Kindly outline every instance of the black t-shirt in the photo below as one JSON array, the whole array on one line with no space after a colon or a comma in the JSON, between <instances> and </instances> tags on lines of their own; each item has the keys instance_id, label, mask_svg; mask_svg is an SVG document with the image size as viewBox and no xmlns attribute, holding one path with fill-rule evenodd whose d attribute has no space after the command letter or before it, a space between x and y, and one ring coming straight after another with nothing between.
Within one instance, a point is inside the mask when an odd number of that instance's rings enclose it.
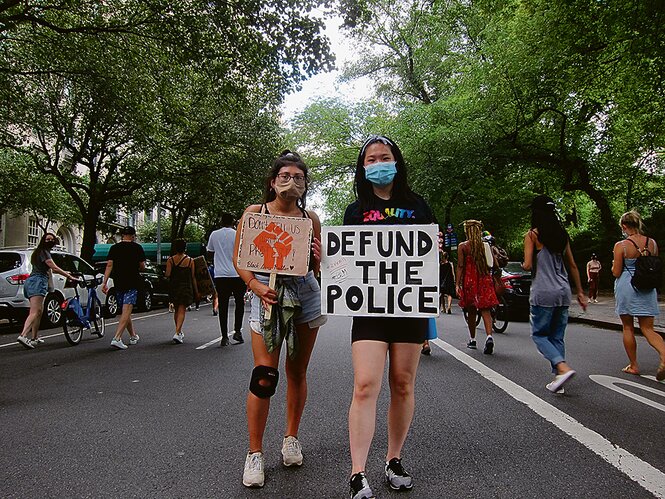
<instances>
[{"instance_id":1,"label":"black t-shirt","mask_svg":"<svg viewBox=\"0 0 665 499\"><path fill-rule=\"evenodd\" d=\"M358 200L348 206L345 212L344 219L344 225L361 225L365 224L380 225L421 224L437 223L430 208L422 197L414 193L412 199L404 201L384 200L378 197L374 196L369 210L362 212L360 204Z\"/></svg>"},{"instance_id":2,"label":"black t-shirt","mask_svg":"<svg viewBox=\"0 0 665 499\"><path fill-rule=\"evenodd\" d=\"M114 288L118 291L124 291L141 288L142 282L139 271L139 264L146 260L145 254L141 245L131 241L122 241L113 245L109 250L108 259L113 261L113 264L111 276L113 279Z\"/></svg>"}]
</instances>

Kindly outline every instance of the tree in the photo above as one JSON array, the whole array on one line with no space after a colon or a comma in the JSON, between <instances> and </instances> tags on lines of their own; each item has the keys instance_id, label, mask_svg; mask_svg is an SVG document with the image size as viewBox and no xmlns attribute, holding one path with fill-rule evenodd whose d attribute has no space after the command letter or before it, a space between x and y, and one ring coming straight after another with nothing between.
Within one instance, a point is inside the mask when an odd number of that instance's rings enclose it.
<instances>
[{"instance_id":1,"label":"tree","mask_svg":"<svg viewBox=\"0 0 665 499\"><path fill-rule=\"evenodd\" d=\"M55 177L79 209L84 222L82 257L92 256L97 221L105 205L126 203L131 195L160 176L161 165L157 162L175 150L179 155L174 164L190 153L214 155L219 152L202 146L208 127L196 121L197 106L187 109L180 82L187 82L193 100L219 96L218 114L232 113L236 107L275 110L284 92L309 74L330 66L327 40L320 35L321 22L305 14L313 4L281 1L267 10L262 3L248 2L233 6L224 3L199 1L177 2L146 1L72 2L46 2L40 7L29 7L10 2L0 6L0 16L8 16L0 62L3 78L0 83L3 101L9 103L0 113L0 146L28 155L37 171ZM247 147L252 128L243 128L244 135L230 147ZM181 135L172 137L174 120L179 120Z\"/></svg>"}]
</instances>

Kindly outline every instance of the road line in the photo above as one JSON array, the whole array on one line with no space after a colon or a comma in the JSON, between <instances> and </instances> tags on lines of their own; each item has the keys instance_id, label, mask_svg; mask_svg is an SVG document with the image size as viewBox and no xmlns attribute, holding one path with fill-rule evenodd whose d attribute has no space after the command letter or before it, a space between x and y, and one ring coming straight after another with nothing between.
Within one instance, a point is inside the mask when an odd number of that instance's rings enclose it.
<instances>
[{"instance_id":1,"label":"road line","mask_svg":"<svg viewBox=\"0 0 665 499\"><path fill-rule=\"evenodd\" d=\"M609 389L647 405L660 411L665 412L665 405L656 402L632 392L624 389L618 386L619 384L629 386L638 390L642 390L665 398L665 392L648 386L620 378L602 375L590 375L589 378L593 381ZM655 377L651 376L643 376L646 378L655 380Z\"/></svg>"},{"instance_id":2,"label":"road line","mask_svg":"<svg viewBox=\"0 0 665 499\"><path fill-rule=\"evenodd\" d=\"M665 498L665 474L656 468L606 439L598 433L586 427L567 414L541 399L527 390L449 344L439 339L429 340L500 388L516 400L524 404L537 414L579 442L657 497Z\"/></svg>"},{"instance_id":3,"label":"road line","mask_svg":"<svg viewBox=\"0 0 665 499\"><path fill-rule=\"evenodd\" d=\"M201 350L213 345L221 342L222 336L219 337L204 344L198 347L196 347L197 350Z\"/></svg>"},{"instance_id":4,"label":"road line","mask_svg":"<svg viewBox=\"0 0 665 499\"><path fill-rule=\"evenodd\" d=\"M135 321L155 317L162 315L168 314L170 312L166 311L167 312L161 312L149 315L137 317L132 316L132 321ZM1 344L0 348L4 348L12 346L22 346L18 342L14 341L6 344ZM48 335L40 335L40 338L50 338L65 335L61 331L60 333L56 333ZM118 320L114 322L106 322L105 326L110 326L118 324Z\"/></svg>"}]
</instances>

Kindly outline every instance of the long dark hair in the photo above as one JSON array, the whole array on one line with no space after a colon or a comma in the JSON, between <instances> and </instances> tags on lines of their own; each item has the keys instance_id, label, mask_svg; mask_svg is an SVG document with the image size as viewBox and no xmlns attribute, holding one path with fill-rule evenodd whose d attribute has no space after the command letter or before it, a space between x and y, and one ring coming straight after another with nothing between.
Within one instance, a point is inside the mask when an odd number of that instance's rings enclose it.
<instances>
[{"instance_id":1,"label":"long dark hair","mask_svg":"<svg viewBox=\"0 0 665 499\"><path fill-rule=\"evenodd\" d=\"M379 142L389 146L396 162L396 174L394 178L391 199L398 200L408 200L412 199L416 196L408 185L406 165L401 151L395 142L385 136L379 135L373 135L368 138L363 145L359 153L357 160L354 181L354 192L359 201L363 211L369 209L374 195L373 192L372 183L366 179L365 174L364 160L368 146L374 143Z\"/></svg>"},{"instance_id":2,"label":"long dark hair","mask_svg":"<svg viewBox=\"0 0 665 499\"><path fill-rule=\"evenodd\" d=\"M58 239L56 235L50 232L45 232L40 240L39 244L32 253L30 259L32 265L37 265L39 262L39 257L42 251L50 251L50 249L47 245L46 240L47 236L52 236L55 240L56 245L59 243Z\"/></svg>"},{"instance_id":3,"label":"long dark hair","mask_svg":"<svg viewBox=\"0 0 665 499\"><path fill-rule=\"evenodd\" d=\"M556 211L556 207L552 198L546 195L539 195L531 202L531 229L537 229L538 240L551 252L556 253L562 253L566 246L569 240L568 234L558 217Z\"/></svg>"},{"instance_id":4,"label":"long dark hair","mask_svg":"<svg viewBox=\"0 0 665 499\"><path fill-rule=\"evenodd\" d=\"M271 184L274 179L276 179L282 167L289 166L295 166L304 172L305 179L305 189L302 196L298 199L296 203L298 207L304 210L306 205L306 197L309 183L308 170L307 166L298 154L285 149L274 162L272 167L265 181L263 203L267 203L275 199L277 195Z\"/></svg>"}]
</instances>

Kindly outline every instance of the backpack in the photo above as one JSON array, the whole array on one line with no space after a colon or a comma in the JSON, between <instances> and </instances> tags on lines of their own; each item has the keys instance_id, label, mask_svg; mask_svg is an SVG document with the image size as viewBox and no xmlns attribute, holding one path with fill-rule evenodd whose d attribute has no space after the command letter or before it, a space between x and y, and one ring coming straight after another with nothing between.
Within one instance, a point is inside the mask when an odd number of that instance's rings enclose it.
<instances>
[{"instance_id":1,"label":"backpack","mask_svg":"<svg viewBox=\"0 0 665 499\"><path fill-rule=\"evenodd\" d=\"M499 267L503 268L508 264L509 258L507 252L502 248L494 244L493 248L494 256L496 260Z\"/></svg>"},{"instance_id":2,"label":"backpack","mask_svg":"<svg viewBox=\"0 0 665 499\"><path fill-rule=\"evenodd\" d=\"M658 256L652 255L648 248L649 240L648 236L644 247L641 251L635 242L630 239L628 239L633 244L640 254L636 259L635 266L635 271L631 278L631 285L638 290L647 291L661 286L663 275L662 261Z\"/></svg>"}]
</instances>

